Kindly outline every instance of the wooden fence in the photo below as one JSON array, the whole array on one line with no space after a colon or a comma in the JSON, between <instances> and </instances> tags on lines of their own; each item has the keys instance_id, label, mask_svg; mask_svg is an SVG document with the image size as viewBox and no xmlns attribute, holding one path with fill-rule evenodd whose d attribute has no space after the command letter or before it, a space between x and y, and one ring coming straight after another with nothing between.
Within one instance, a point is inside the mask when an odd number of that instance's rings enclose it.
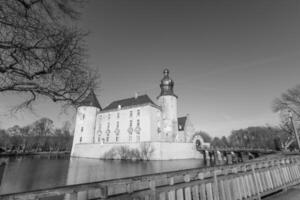
<instances>
[{"instance_id":1,"label":"wooden fence","mask_svg":"<svg viewBox=\"0 0 300 200\"><path fill-rule=\"evenodd\" d=\"M152 199L163 200L219 200L260 199L265 196L276 192L284 190L300 182L300 156L280 156L268 159L264 159L247 163L227 166L197 169L191 169L126 178L83 184L73 185L29 192L6 195L0 195L0 199L6 200L19 199L39 199L62 196L66 199L119 199L148 200Z\"/></svg>"}]
</instances>

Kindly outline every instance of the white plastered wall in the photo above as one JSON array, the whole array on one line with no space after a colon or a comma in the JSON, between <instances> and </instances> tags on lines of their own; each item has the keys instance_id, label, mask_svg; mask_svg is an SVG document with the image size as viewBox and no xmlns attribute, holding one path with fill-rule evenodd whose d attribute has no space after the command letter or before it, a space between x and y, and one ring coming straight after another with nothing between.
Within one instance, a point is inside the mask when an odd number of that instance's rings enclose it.
<instances>
[{"instance_id":1,"label":"white plastered wall","mask_svg":"<svg viewBox=\"0 0 300 200\"><path fill-rule=\"evenodd\" d=\"M74 135L72 148L71 155L74 153L74 145L78 143L93 143L94 141L95 128L96 122L96 118L97 114L100 110L98 108L90 106L81 106L77 108L76 119Z\"/></svg>"}]
</instances>

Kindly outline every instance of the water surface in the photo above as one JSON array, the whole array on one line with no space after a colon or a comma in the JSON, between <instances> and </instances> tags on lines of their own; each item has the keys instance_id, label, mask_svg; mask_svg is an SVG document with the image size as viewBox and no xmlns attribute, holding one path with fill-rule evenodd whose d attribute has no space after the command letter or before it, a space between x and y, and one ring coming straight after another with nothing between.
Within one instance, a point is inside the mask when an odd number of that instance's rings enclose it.
<instances>
[{"instance_id":1,"label":"water surface","mask_svg":"<svg viewBox=\"0 0 300 200\"><path fill-rule=\"evenodd\" d=\"M6 165L0 171L2 173L2 177L0 189L0 194L20 192L53 187L67 185L119 178L170 171L191 168L203 167L203 160L183 160L161 161L132 161L110 160L104 160L80 158L70 158L66 156L53 157L27 156L26 157L0 158L0 163L5 161Z\"/></svg>"}]
</instances>

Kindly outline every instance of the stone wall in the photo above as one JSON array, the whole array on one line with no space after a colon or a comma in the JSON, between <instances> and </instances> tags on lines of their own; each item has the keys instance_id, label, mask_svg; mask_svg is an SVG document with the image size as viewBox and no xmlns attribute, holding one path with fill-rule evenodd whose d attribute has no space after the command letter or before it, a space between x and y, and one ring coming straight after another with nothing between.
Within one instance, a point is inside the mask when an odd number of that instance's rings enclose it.
<instances>
[{"instance_id":1,"label":"stone wall","mask_svg":"<svg viewBox=\"0 0 300 200\"><path fill-rule=\"evenodd\" d=\"M179 143L157 142L143 142L141 143L131 143L109 144L76 144L73 154L74 157L97 158L98 159L132 159L155 160L162 160L185 159L198 159L202 158L202 154L196 150L193 143Z\"/></svg>"}]
</instances>

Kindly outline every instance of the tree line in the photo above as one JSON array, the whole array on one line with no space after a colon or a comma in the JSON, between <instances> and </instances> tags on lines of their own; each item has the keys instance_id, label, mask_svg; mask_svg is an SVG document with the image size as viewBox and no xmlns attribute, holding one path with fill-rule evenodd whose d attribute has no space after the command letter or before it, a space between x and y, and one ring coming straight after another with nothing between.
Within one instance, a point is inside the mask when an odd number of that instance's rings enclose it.
<instances>
[{"instance_id":1,"label":"tree line","mask_svg":"<svg viewBox=\"0 0 300 200\"><path fill-rule=\"evenodd\" d=\"M55 128L52 120L47 118L42 118L29 125L21 127L17 125L6 129L0 129L0 147L2 151L6 151L11 152L11 151L24 152L30 152L53 151L70 151L72 146L72 141L73 137L71 133L71 123L68 121L65 122L61 128Z\"/></svg>"},{"instance_id":2,"label":"tree line","mask_svg":"<svg viewBox=\"0 0 300 200\"><path fill-rule=\"evenodd\" d=\"M278 127L262 126L257 126L253 127L249 127L244 129L233 130L228 137L223 136L221 137L211 137L208 133L201 131L197 133L202 136L203 140L210 143L212 147L227 148L233 147L250 148L263 148L277 150L281 150L285 148L286 144L290 139L290 135L285 132L282 128ZM288 148L292 150L296 148L296 143L294 140Z\"/></svg>"}]
</instances>

